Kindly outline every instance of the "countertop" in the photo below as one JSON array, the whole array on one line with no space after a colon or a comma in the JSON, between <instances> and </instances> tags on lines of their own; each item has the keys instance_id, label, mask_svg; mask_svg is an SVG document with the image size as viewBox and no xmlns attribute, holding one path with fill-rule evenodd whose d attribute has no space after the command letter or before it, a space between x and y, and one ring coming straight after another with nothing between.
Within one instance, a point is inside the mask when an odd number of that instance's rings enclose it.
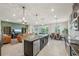
<instances>
[{"instance_id":1,"label":"countertop","mask_svg":"<svg viewBox=\"0 0 79 59\"><path fill-rule=\"evenodd\" d=\"M29 41L34 41L40 39L38 38L42 38L49 35L46 35L48 34L44 35L32 35L28 36L26 39L23 39Z\"/></svg>"}]
</instances>

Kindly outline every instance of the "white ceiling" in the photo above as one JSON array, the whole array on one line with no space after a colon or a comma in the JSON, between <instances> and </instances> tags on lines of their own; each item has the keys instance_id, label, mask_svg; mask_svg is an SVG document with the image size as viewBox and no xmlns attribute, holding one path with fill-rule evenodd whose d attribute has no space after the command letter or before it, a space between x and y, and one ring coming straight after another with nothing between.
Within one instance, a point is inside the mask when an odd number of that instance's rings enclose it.
<instances>
[{"instance_id":1,"label":"white ceiling","mask_svg":"<svg viewBox=\"0 0 79 59\"><path fill-rule=\"evenodd\" d=\"M3 20L7 20L7 19L12 22L22 22L23 13L22 10L23 12L22 7L23 6L27 7L26 8L25 13L26 17L26 21L30 24L32 25L37 24L47 24L56 22L56 20L54 16L56 15L57 17L58 22L63 22L68 20L69 18L70 13L71 15L72 8L72 4L70 3L38 3L40 4L36 3L38 4L34 3L36 4L32 3L27 3L21 4L23 3L19 4L15 3L17 4L0 4L0 19ZM53 12L51 11L52 7L55 11ZM38 14L38 16L37 17L34 15ZM15 16L12 15L15 14Z\"/></svg>"}]
</instances>

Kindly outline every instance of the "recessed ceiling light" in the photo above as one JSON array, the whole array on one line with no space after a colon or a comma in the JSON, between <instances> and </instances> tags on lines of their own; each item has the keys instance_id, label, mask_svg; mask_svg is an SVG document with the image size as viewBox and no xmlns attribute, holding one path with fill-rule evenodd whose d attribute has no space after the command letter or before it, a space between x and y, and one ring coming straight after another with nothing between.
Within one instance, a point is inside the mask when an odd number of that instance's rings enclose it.
<instances>
[{"instance_id":1,"label":"recessed ceiling light","mask_svg":"<svg viewBox=\"0 0 79 59\"><path fill-rule=\"evenodd\" d=\"M16 16L14 13L13 16Z\"/></svg>"},{"instance_id":2,"label":"recessed ceiling light","mask_svg":"<svg viewBox=\"0 0 79 59\"><path fill-rule=\"evenodd\" d=\"M52 7L51 11L53 12L54 10Z\"/></svg>"},{"instance_id":3,"label":"recessed ceiling light","mask_svg":"<svg viewBox=\"0 0 79 59\"><path fill-rule=\"evenodd\" d=\"M44 25L43 23L42 25Z\"/></svg>"},{"instance_id":4,"label":"recessed ceiling light","mask_svg":"<svg viewBox=\"0 0 79 59\"><path fill-rule=\"evenodd\" d=\"M21 24L26 24L24 22Z\"/></svg>"},{"instance_id":5,"label":"recessed ceiling light","mask_svg":"<svg viewBox=\"0 0 79 59\"><path fill-rule=\"evenodd\" d=\"M38 22L35 23L38 24Z\"/></svg>"},{"instance_id":6,"label":"recessed ceiling light","mask_svg":"<svg viewBox=\"0 0 79 59\"><path fill-rule=\"evenodd\" d=\"M79 10L77 10L77 13L79 13Z\"/></svg>"},{"instance_id":7,"label":"recessed ceiling light","mask_svg":"<svg viewBox=\"0 0 79 59\"><path fill-rule=\"evenodd\" d=\"M9 21L7 18L6 21Z\"/></svg>"},{"instance_id":8,"label":"recessed ceiling light","mask_svg":"<svg viewBox=\"0 0 79 59\"><path fill-rule=\"evenodd\" d=\"M55 15L54 17L56 18L58 16Z\"/></svg>"},{"instance_id":9,"label":"recessed ceiling light","mask_svg":"<svg viewBox=\"0 0 79 59\"><path fill-rule=\"evenodd\" d=\"M23 17L23 20L25 20L25 17Z\"/></svg>"}]
</instances>

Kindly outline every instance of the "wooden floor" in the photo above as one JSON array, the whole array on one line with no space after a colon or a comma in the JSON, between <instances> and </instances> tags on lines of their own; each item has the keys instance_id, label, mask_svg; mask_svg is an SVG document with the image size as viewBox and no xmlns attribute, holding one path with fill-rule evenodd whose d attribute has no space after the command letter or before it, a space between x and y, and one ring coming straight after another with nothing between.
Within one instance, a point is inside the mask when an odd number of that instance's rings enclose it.
<instances>
[{"instance_id":1,"label":"wooden floor","mask_svg":"<svg viewBox=\"0 0 79 59\"><path fill-rule=\"evenodd\" d=\"M66 49L65 51L64 41L54 40L49 40L48 44L41 50L37 56L67 56ZM1 55L4 56L23 56L24 54L24 48L23 50L24 46L23 48L23 43L18 43L16 44L7 44L2 47L1 51Z\"/></svg>"}]
</instances>

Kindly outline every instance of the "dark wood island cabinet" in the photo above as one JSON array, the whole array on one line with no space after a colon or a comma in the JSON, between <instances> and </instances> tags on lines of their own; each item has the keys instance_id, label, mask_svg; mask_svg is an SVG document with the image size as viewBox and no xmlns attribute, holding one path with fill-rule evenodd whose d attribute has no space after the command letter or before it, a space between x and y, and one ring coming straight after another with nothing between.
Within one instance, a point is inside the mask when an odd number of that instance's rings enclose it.
<instances>
[{"instance_id":1,"label":"dark wood island cabinet","mask_svg":"<svg viewBox=\"0 0 79 59\"><path fill-rule=\"evenodd\" d=\"M46 36L31 36L25 40L24 41L24 55L27 56L36 56L40 51L40 50L44 48L44 47L48 42L48 35L44 35Z\"/></svg>"},{"instance_id":2,"label":"dark wood island cabinet","mask_svg":"<svg viewBox=\"0 0 79 59\"><path fill-rule=\"evenodd\" d=\"M1 45L0 47L0 57L1 55Z\"/></svg>"},{"instance_id":3,"label":"dark wood island cabinet","mask_svg":"<svg viewBox=\"0 0 79 59\"><path fill-rule=\"evenodd\" d=\"M1 45L0 47L0 57L1 55Z\"/></svg>"},{"instance_id":4,"label":"dark wood island cabinet","mask_svg":"<svg viewBox=\"0 0 79 59\"><path fill-rule=\"evenodd\" d=\"M44 47L48 42L48 36L44 36L46 37L40 38L40 50L44 48Z\"/></svg>"}]
</instances>

